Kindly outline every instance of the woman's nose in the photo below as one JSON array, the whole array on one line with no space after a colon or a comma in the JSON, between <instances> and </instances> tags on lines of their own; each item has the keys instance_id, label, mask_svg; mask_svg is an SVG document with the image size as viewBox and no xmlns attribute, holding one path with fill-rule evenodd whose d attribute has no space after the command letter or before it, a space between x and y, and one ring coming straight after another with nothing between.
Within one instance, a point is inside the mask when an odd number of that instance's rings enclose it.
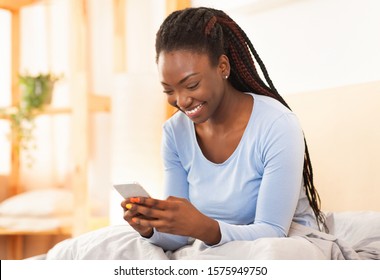
<instances>
[{"instance_id":1,"label":"woman's nose","mask_svg":"<svg viewBox=\"0 0 380 280\"><path fill-rule=\"evenodd\" d=\"M177 96L177 106L182 109L186 109L187 108L191 105L192 101L192 98L189 96L188 95L179 93Z\"/></svg>"}]
</instances>

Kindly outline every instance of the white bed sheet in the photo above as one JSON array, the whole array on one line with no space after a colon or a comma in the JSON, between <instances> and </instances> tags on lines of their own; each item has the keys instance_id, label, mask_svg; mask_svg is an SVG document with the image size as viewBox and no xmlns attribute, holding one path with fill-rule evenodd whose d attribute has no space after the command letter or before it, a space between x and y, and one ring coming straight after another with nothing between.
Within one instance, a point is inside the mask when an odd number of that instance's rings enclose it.
<instances>
[{"instance_id":1,"label":"white bed sheet","mask_svg":"<svg viewBox=\"0 0 380 280\"><path fill-rule=\"evenodd\" d=\"M146 240L142 238L128 225L111 226L87 233L75 238L66 240L58 244L48 252L45 259L112 259L116 260L139 259L153 259L157 260L178 259L301 259L380 259L380 212L349 212L345 213L327 213L331 234L325 234L293 223L287 238L263 238L253 241L235 241L216 247L208 247L198 240L174 252L165 252L160 248L151 244Z\"/></svg>"}]
</instances>

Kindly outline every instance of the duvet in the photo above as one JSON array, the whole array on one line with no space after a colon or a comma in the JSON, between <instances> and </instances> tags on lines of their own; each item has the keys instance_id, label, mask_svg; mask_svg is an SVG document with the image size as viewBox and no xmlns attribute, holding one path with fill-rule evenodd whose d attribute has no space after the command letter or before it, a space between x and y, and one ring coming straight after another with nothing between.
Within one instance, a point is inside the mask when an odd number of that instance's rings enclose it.
<instances>
[{"instance_id":1,"label":"duvet","mask_svg":"<svg viewBox=\"0 0 380 280\"><path fill-rule=\"evenodd\" d=\"M315 259L322 260L343 260L380 259L380 212L363 211L365 212L327 213L327 220L330 231L329 235L303 226L296 223L292 223L288 236L283 238L262 238L252 241L235 241L211 248L198 240L189 240L189 244L175 251L164 251L141 237L128 225L111 226L87 233L75 238L65 240L55 246L46 255L39 257L45 259L65 259L132 260L142 259L151 260L210 259L259 259L263 260L272 259L311 260Z\"/></svg>"}]
</instances>

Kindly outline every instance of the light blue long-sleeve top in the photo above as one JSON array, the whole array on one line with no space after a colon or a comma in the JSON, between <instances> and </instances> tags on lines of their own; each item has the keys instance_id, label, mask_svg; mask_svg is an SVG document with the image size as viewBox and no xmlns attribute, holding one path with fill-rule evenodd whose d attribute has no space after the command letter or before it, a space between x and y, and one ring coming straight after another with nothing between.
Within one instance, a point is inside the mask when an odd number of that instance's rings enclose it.
<instances>
[{"instance_id":1,"label":"light blue long-sleeve top","mask_svg":"<svg viewBox=\"0 0 380 280\"><path fill-rule=\"evenodd\" d=\"M202 213L218 221L222 238L217 246L233 240L253 240L263 237L283 237L287 235L291 222L294 221L310 227L317 228L315 217L307 199L303 185L304 140L303 133L298 120L292 112L275 99L268 97L254 94L250 94L254 99L254 106L249 120L240 142L234 152L225 162L218 164L209 161L203 154L197 142L194 124L184 113L178 112L163 125L162 155L164 164L165 180L165 195L186 198ZM155 230L153 236L148 240L166 250L174 250L187 244L188 237L162 233Z\"/></svg>"}]
</instances>

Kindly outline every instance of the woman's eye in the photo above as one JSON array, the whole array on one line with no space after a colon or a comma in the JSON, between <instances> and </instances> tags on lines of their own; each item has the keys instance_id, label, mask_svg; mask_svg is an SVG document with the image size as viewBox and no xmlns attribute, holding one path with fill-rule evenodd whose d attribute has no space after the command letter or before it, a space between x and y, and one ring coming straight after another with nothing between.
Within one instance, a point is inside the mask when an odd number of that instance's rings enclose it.
<instances>
[{"instance_id":1,"label":"woman's eye","mask_svg":"<svg viewBox=\"0 0 380 280\"><path fill-rule=\"evenodd\" d=\"M173 90L163 90L164 93L168 95L169 95L173 94Z\"/></svg>"},{"instance_id":2,"label":"woman's eye","mask_svg":"<svg viewBox=\"0 0 380 280\"><path fill-rule=\"evenodd\" d=\"M189 90L193 90L197 88L199 84L199 82L191 84L187 87Z\"/></svg>"}]
</instances>

